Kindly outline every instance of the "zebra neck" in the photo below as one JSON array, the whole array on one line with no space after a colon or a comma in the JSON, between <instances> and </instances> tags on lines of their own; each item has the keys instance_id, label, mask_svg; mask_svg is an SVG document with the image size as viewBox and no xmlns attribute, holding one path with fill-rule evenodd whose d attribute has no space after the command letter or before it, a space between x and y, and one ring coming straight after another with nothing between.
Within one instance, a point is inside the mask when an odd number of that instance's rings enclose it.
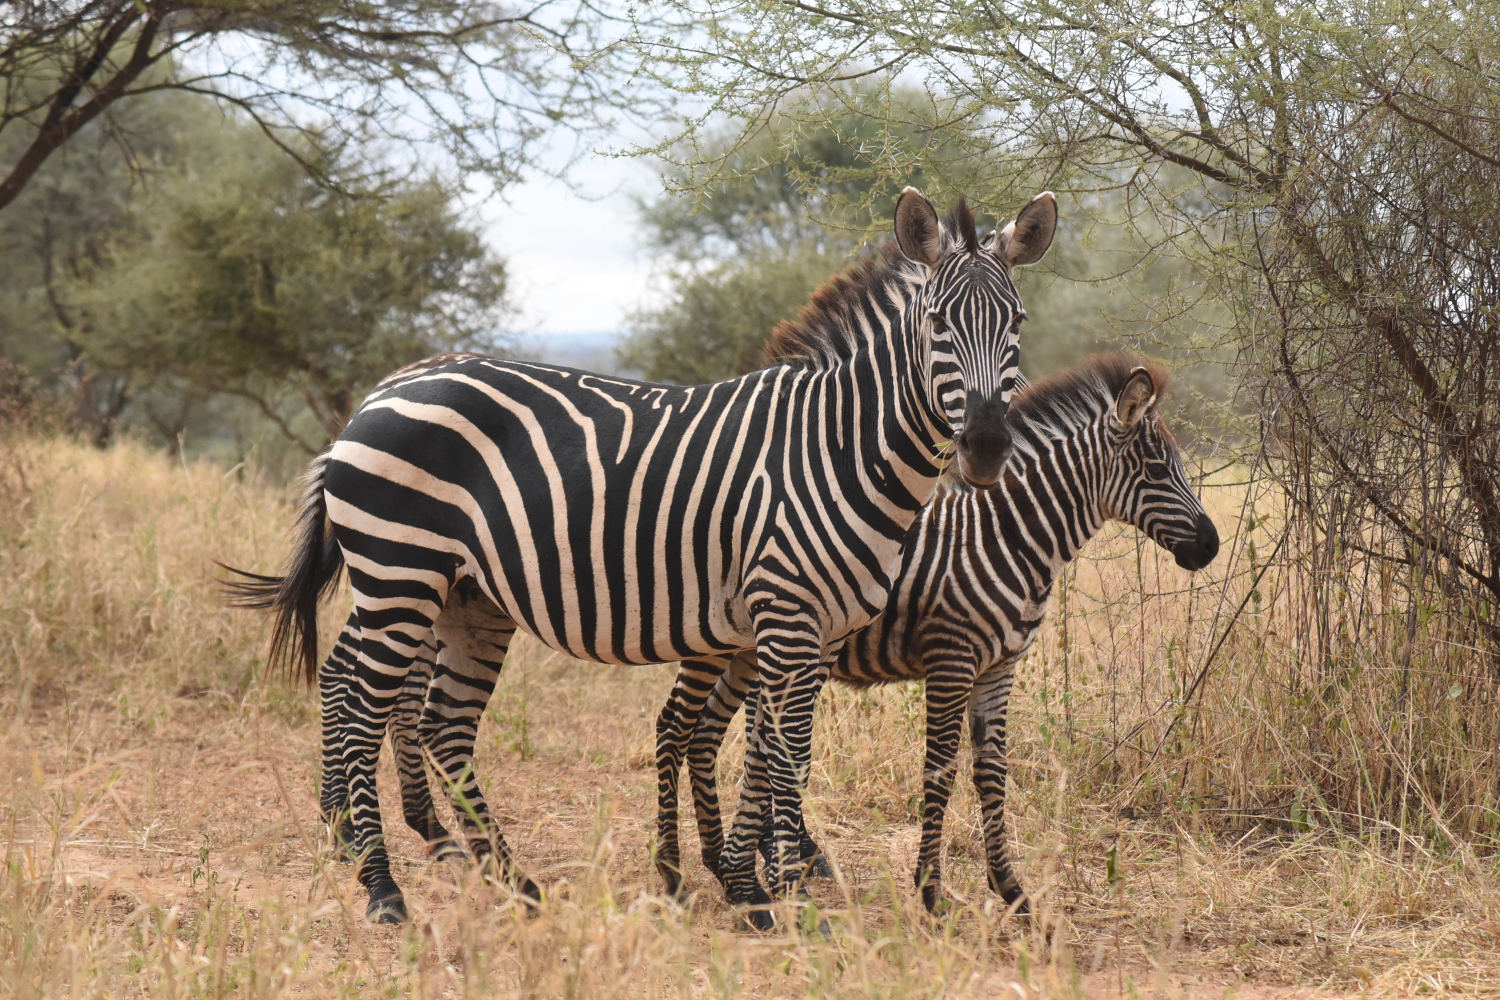
<instances>
[{"instance_id":1,"label":"zebra neck","mask_svg":"<svg viewBox=\"0 0 1500 1000\"><path fill-rule=\"evenodd\" d=\"M913 515L931 500L942 468L938 463L939 444L951 435L932 397L930 363L907 309L914 288L887 284L877 294L872 289L861 313L864 344L850 356L819 375L830 380L825 418L829 424L829 439L836 451L833 466L842 475L853 475L869 490Z\"/></svg>"},{"instance_id":2,"label":"zebra neck","mask_svg":"<svg viewBox=\"0 0 1500 1000\"><path fill-rule=\"evenodd\" d=\"M1100 531L1105 521L1103 492L1107 473L1095 426L1087 426L1066 437L1037 442L1041 446L1018 451L1017 476L1007 476L1002 489L1009 495L1010 503L993 507L997 517L1027 520L1020 512L1028 510L1047 511L1040 521L1051 544L1037 545L1033 561L1035 600L1044 600L1063 569L1076 558L1083 546ZM1027 533L1035 538L1038 523L1026 524ZM1005 538L1005 529L999 526L993 529Z\"/></svg>"}]
</instances>

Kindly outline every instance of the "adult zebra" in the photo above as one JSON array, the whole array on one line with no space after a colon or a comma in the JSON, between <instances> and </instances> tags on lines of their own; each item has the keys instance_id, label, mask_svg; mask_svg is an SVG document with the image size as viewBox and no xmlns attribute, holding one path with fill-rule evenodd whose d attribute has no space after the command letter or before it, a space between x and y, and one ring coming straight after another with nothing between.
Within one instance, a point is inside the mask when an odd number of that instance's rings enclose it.
<instances>
[{"instance_id":1,"label":"adult zebra","mask_svg":"<svg viewBox=\"0 0 1500 1000\"><path fill-rule=\"evenodd\" d=\"M1186 477L1175 443L1156 406L1168 382L1161 368L1136 366L1118 355L1106 355L1027 387L1015 396L1007 415L1016 447L998 484L990 489L957 488L939 491L909 538L887 608L870 626L851 636L830 668L832 679L858 686L925 678L927 714L923 825L915 880L929 911L941 902L941 850L943 819L952 785L963 714L967 707L974 750L973 777L982 810L989 885L1021 913L1028 906L1007 854L1004 824L1006 709L1016 664L1034 642L1059 572L1109 519L1135 525L1191 572L1208 565L1217 555L1219 536ZM681 875L677 830L678 774L684 758L689 762L703 861L717 875L723 843L715 777L718 750L731 719L756 684L753 661L738 655L686 660L658 720L658 867L670 891L678 891ZM820 852L803 829L795 858L808 865L820 860ZM776 865L776 854L766 849L768 868Z\"/></svg>"},{"instance_id":2,"label":"adult zebra","mask_svg":"<svg viewBox=\"0 0 1500 1000\"><path fill-rule=\"evenodd\" d=\"M761 695L742 805L722 857L725 892L756 927L771 927L770 898L756 877L753 852L767 814L777 843L795 847L799 789L809 765L811 713L831 655L883 607L903 536L936 484L938 441L953 437L962 474L975 483L993 483L1011 446L1004 416L1016 375L1021 304L1010 270L1041 258L1055 230L1056 201L1046 192L982 245L964 203L943 223L922 194L909 187L896 204L895 244L820 290L797 322L776 331L777 365L727 382L682 388L606 378L556 367L465 356L399 373L376 389L308 475L292 562L283 578L251 577L239 586L239 603L276 609L273 652L296 647L310 679L315 671L317 596L347 566L359 635L359 659L335 715L341 754L323 803L349 804L360 880L371 893L366 916L385 923L406 919L382 840L374 771L389 715L417 651L433 635L452 703L483 708L516 627L574 656L610 663L653 663L755 646ZM472 781L472 743L457 739L434 747L437 765L449 783L468 782L468 804L480 821L469 842L532 896L538 890L518 872ZM781 888L793 888L797 873L786 865Z\"/></svg>"}]
</instances>

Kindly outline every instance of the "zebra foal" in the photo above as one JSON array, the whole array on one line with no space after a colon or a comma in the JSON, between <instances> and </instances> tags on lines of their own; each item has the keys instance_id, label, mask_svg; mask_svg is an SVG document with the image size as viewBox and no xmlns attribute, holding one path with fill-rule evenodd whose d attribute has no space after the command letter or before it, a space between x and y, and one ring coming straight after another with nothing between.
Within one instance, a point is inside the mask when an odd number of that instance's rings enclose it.
<instances>
[{"instance_id":1,"label":"zebra foal","mask_svg":"<svg viewBox=\"0 0 1500 1000\"><path fill-rule=\"evenodd\" d=\"M295 549L285 577L241 576L238 603L276 610L273 651L292 649L314 675L318 596L348 569L359 653L329 712L321 806L333 821L346 809L370 919L400 923L407 913L383 844L374 770L388 721L417 656L432 638L437 670L420 724L447 786L463 786L467 842L533 897L539 890L517 870L473 780L473 727L487 702L516 627L578 658L610 663L655 663L755 647L759 706L740 807L720 862L726 894L757 928L773 924L753 858L763 831L787 854L796 847L801 786L809 764L812 709L831 660L849 635L883 608L906 532L937 484L939 441L953 439L962 476L980 485L994 482L1012 445L1004 416L1017 378L1018 330L1023 311L1010 271L1041 258L1055 232L1056 201L1046 192L982 244L964 203L944 222L922 194L907 188L896 205L895 243L818 291L797 322L777 329L772 367L721 383L678 387L611 378L551 366L460 355L414 366L379 385L308 474ZM794 889L798 872L786 865L773 889Z\"/></svg>"},{"instance_id":2,"label":"zebra foal","mask_svg":"<svg viewBox=\"0 0 1500 1000\"><path fill-rule=\"evenodd\" d=\"M1007 414L1015 447L998 483L989 489L957 488L939 491L909 536L887 608L871 625L851 636L831 666L831 679L858 686L925 678L927 711L923 822L915 880L929 911L940 904L942 830L965 711L970 723L974 781L981 807L990 887L1022 913L1027 901L1009 860L1004 828L1006 710L1016 664L1036 639L1058 574L1109 519L1132 524L1173 555L1179 566L1192 572L1209 564L1218 553L1218 534L1186 477L1178 451L1156 405L1168 382L1161 368L1136 366L1119 355L1105 355L1018 391ZM717 876L724 844L716 788L717 754L729 723L756 686L753 663L740 656L683 660L676 684L658 719L658 867L670 892L681 890L678 832L678 774L685 758L689 765L703 861ZM816 865L821 854L803 830L794 860ZM766 850L768 868L778 855Z\"/></svg>"}]
</instances>

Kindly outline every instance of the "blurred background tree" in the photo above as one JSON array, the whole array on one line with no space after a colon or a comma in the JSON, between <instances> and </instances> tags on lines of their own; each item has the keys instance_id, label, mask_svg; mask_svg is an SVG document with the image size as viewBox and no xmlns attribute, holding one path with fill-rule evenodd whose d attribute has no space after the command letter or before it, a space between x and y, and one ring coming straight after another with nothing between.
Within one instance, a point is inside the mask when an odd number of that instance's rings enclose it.
<instances>
[{"instance_id":1,"label":"blurred background tree","mask_svg":"<svg viewBox=\"0 0 1500 1000\"><path fill-rule=\"evenodd\" d=\"M143 213L142 238L111 248L101 268L75 296L86 353L103 366L130 370L151 383L165 376L207 393L228 394L248 401L304 450L314 453L339 433L365 389L399 365L435 352L462 349L495 350L504 312L505 272L474 229L461 219L447 187L433 179L396 179L369 193L329 190L247 128L220 135L217 148L157 184ZM312 433L293 429L287 400L305 409L318 428ZM321 163L320 173L341 174L340 165Z\"/></svg>"},{"instance_id":2,"label":"blurred background tree","mask_svg":"<svg viewBox=\"0 0 1500 1000\"><path fill-rule=\"evenodd\" d=\"M961 194L993 211L980 226L999 229L1026 200L1006 204L1001 193L1015 190L1013 159L963 162L963 147L944 148L945 133L933 126L951 111L921 92L879 80L842 95L801 93L748 137L728 128L686 140L687 145L667 151L682 168L668 179L668 193L640 207L649 246L659 257L666 294L663 305L636 313L619 357L623 365L656 380L698 384L760 368L767 334L778 321L794 316L813 289L846 265L851 255L888 237L895 198L907 184L925 188L945 210ZM1160 232L1134 224L1116 191L1062 197L1065 223L1043 264L1016 274L1030 317L1023 336L1023 367L1033 378L1069 364L1091 351L1128 347L1178 362L1188 385L1176 400L1202 419L1206 400L1222 402L1229 392L1216 327L1227 321L1223 308L1205 298L1205 285L1191 262L1150 242ZM695 187L693 166L712 167ZM892 161L910 165L904 172L889 169Z\"/></svg>"},{"instance_id":3,"label":"blurred background tree","mask_svg":"<svg viewBox=\"0 0 1500 1000\"><path fill-rule=\"evenodd\" d=\"M610 50L597 35L605 19L586 3L520 5L419 0L375 5L351 0L270 0L248 5L237 0L13 0L0 11L0 98L0 213L6 210L54 153L97 122L118 136L129 137L128 121L115 114L143 96L171 91L206 97L223 110L235 109L314 175L331 184L339 180L309 148L332 153L378 141L442 155L457 172L485 174L502 186L536 161L537 141L563 127L585 132L605 109L621 107L609 69ZM634 93L631 107L649 105L649 95Z\"/></svg>"},{"instance_id":4,"label":"blurred background tree","mask_svg":"<svg viewBox=\"0 0 1500 1000\"><path fill-rule=\"evenodd\" d=\"M95 444L107 444L122 420L175 448L188 431L206 438L243 437L254 413L301 453L316 451L337 434L364 390L395 367L439 350L499 348L506 311L505 270L458 208L454 188L437 178L375 173L368 159L348 166L311 147L297 158L317 166L311 174L236 113L227 116L203 98L165 92L139 102L130 110L134 157L127 161L103 130L87 132L50 161L1 220L7 265L0 280L0 349L73 394L76 419ZM316 178L357 174L362 181L328 188ZM274 452L281 450L257 429L251 435Z\"/></svg>"},{"instance_id":5,"label":"blurred background tree","mask_svg":"<svg viewBox=\"0 0 1500 1000\"><path fill-rule=\"evenodd\" d=\"M499 190L527 171L557 166L560 133L579 143L621 109L598 13L587 5L418 2L374 6L338 0L246 5L205 0L24 0L0 8L0 356L25 370L42 390L69 396L75 426L101 447L126 425L176 448L188 431L196 442L306 451L327 441L378 375L435 349L497 346L505 308L505 274L458 206L465 189ZM649 95L635 94L631 111L650 107Z\"/></svg>"}]
</instances>

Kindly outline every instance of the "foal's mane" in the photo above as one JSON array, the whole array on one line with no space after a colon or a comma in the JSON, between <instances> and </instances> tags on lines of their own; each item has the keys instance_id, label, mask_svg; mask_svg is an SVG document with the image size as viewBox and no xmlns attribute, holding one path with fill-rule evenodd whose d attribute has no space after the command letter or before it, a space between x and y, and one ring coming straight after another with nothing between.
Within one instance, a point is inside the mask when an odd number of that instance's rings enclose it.
<instances>
[{"instance_id":1,"label":"foal's mane","mask_svg":"<svg viewBox=\"0 0 1500 1000\"><path fill-rule=\"evenodd\" d=\"M1013 397L1007 416L1013 432L1032 438L1049 438L1072 430L1097 418L1114 405L1120 391L1136 368L1145 367L1155 382L1158 399L1165 395L1171 383L1171 372L1159 364L1120 353L1104 353L1090 356L1074 367L1048 376L1031 383Z\"/></svg>"},{"instance_id":2,"label":"foal's mane","mask_svg":"<svg viewBox=\"0 0 1500 1000\"><path fill-rule=\"evenodd\" d=\"M877 248L860 253L841 273L835 275L814 291L795 319L781 321L771 330L764 354L765 363L824 370L855 356L866 340L858 318L862 302L893 280L906 281L916 268L900 251L894 239L888 238ZM952 242L953 252L978 252L976 222L962 197L953 211L942 220L943 231Z\"/></svg>"}]
</instances>

